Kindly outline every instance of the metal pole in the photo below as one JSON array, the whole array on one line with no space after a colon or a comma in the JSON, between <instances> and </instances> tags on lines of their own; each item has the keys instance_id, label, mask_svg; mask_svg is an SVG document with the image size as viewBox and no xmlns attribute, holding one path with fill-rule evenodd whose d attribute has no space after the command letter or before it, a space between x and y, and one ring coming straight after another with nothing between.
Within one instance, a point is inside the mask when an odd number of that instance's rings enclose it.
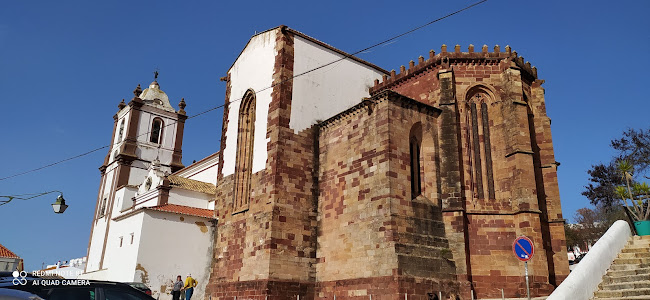
<instances>
[{"instance_id":1,"label":"metal pole","mask_svg":"<svg viewBox=\"0 0 650 300\"><path fill-rule=\"evenodd\" d=\"M439 300L442 300L442 294L440 290L439 293Z\"/></svg>"},{"instance_id":2,"label":"metal pole","mask_svg":"<svg viewBox=\"0 0 650 300\"><path fill-rule=\"evenodd\" d=\"M502 296L502 300L505 300L504 291L505 290L501 289Z\"/></svg>"},{"instance_id":3,"label":"metal pole","mask_svg":"<svg viewBox=\"0 0 650 300\"><path fill-rule=\"evenodd\" d=\"M528 274L528 269L527 260L525 263L525 270L526 284L528 300L531 300L530 291L529 281Z\"/></svg>"},{"instance_id":4,"label":"metal pole","mask_svg":"<svg viewBox=\"0 0 650 300\"><path fill-rule=\"evenodd\" d=\"M472 289L471 292L471 300L474 300L474 293Z\"/></svg>"}]
</instances>

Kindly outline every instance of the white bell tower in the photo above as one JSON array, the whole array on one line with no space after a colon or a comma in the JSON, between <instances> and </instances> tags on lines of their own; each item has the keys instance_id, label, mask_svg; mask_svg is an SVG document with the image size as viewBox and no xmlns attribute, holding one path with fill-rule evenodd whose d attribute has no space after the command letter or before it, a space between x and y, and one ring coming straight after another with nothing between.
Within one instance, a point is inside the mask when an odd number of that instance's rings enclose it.
<instances>
[{"instance_id":1,"label":"white bell tower","mask_svg":"<svg viewBox=\"0 0 650 300\"><path fill-rule=\"evenodd\" d=\"M99 169L101 173L101 179L88 249L88 261L85 272L101 271L104 267L103 262L111 223L113 218L123 213L133 206L132 199L147 176L148 170L154 161L158 170L167 175L183 168L182 160L182 143L184 127L184 123L187 118L185 110L186 105L184 99L180 100L178 112L171 106L167 94L161 90L157 80L157 71L156 78L143 92L139 84L133 92L134 96L128 104L123 101L118 105L119 111L114 116L114 127L111 142L111 146L103 164Z\"/></svg>"}]
</instances>

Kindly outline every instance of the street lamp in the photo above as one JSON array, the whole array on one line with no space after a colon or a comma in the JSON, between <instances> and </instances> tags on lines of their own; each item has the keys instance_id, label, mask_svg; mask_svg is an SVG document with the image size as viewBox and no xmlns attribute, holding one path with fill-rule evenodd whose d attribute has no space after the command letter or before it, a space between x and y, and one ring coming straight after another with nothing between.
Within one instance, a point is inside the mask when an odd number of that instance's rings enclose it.
<instances>
[{"instance_id":1,"label":"street lamp","mask_svg":"<svg viewBox=\"0 0 650 300\"><path fill-rule=\"evenodd\" d=\"M55 190L51 191L42 193L32 194L12 195L6 196L0 196L0 206L8 203L15 199L23 200L27 200L46 195L52 193L59 193L59 195L56 199L54 203L51 204L53 209L55 213L60 214L64 212L68 208L63 197L62 192ZM1 198L7 198L6 199Z\"/></svg>"},{"instance_id":2,"label":"street lamp","mask_svg":"<svg viewBox=\"0 0 650 300\"><path fill-rule=\"evenodd\" d=\"M69 206L65 204L65 199L63 198L62 193L56 198L55 204L54 202L52 205L53 209L55 213L60 214L64 212L67 208Z\"/></svg>"}]
</instances>

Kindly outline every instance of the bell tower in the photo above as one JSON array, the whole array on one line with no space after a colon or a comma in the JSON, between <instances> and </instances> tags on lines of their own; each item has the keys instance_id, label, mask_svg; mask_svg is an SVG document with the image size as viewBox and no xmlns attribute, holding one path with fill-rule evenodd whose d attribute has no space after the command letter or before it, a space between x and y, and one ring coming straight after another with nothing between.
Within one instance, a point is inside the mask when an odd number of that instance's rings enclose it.
<instances>
[{"instance_id":1,"label":"bell tower","mask_svg":"<svg viewBox=\"0 0 650 300\"><path fill-rule=\"evenodd\" d=\"M148 169L155 160L160 171L168 175L183 168L182 159L182 143L184 127L184 123L187 118L185 110L186 105L183 98L178 105L180 110L176 110L171 106L167 94L161 90L155 73L155 78L148 88L142 90L139 84L133 92L134 96L127 104L123 99L118 106L118 112L113 116L114 124L111 145L102 165L99 169L101 173L101 178L88 248L88 261L85 272L100 271L104 269L103 262L112 219L122 214L135 204L131 201L138 191L138 186L143 183L147 175Z\"/></svg>"}]
</instances>

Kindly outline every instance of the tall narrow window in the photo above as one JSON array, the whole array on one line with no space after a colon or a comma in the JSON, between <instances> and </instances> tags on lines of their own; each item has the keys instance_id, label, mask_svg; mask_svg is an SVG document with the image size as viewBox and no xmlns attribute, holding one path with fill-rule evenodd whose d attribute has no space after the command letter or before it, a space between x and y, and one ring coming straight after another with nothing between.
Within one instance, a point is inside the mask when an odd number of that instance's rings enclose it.
<instances>
[{"instance_id":1,"label":"tall narrow window","mask_svg":"<svg viewBox=\"0 0 650 300\"><path fill-rule=\"evenodd\" d=\"M250 197L251 189L251 182L253 155L255 113L256 101L254 91L248 90L244 96L240 106L238 124L237 149L235 167L234 196L233 203L235 213L247 209Z\"/></svg>"},{"instance_id":2,"label":"tall narrow window","mask_svg":"<svg viewBox=\"0 0 650 300\"><path fill-rule=\"evenodd\" d=\"M152 123L152 127L151 131L150 142L158 144L160 144L162 133L163 121L159 118L155 118Z\"/></svg>"},{"instance_id":3,"label":"tall narrow window","mask_svg":"<svg viewBox=\"0 0 650 300\"><path fill-rule=\"evenodd\" d=\"M488 193L489 199L495 199L495 193L493 176L492 161L491 152L489 120L488 117L488 109L487 105L484 101L481 105L481 110L483 127L484 141L484 147L486 166L487 181L488 189Z\"/></svg>"},{"instance_id":4,"label":"tall narrow window","mask_svg":"<svg viewBox=\"0 0 650 300\"><path fill-rule=\"evenodd\" d=\"M123 134L124 128L124 121L123 119L120 123L119 130L118 138L116 142L118 142L118 143L122 141Z\"/></svg>"},{"instance_id":5,"label":"tall narrow window","mask_svg":"<svg viewBox=\"0 0 650 300\"><path fill-rule=\"evenodd\" d=\"M478 198L483 199L484 197L483 185L482 174L482 169L480 147L480 142L478 128L478 116L476 103L471 103L470 108L472 124L472 137L474 153L474 178L476 183L476 187ZM476 95L480 97L480 94Z\"/></svg>"},{"instance_id":6,"label":"tall narrow window","mask_svg":"<svg viewBox=\"0 0 650 300\"><path fill-rule=\"evenodd\" d=\"M412 128L410 134L409 140L410 156L410 164L411 186L411 194L413 199L420 195L422 191L421 177L420 168L420 154L422 135L422 129L420 123L416 123Z\"/></svg>"},{"instance_id":7,"label":"tall narrow window","mask_svg":"<svg viewBox=\"0 0 650 300\"><path fill-rule=\"evenodd\" d=\"M107 198L103 198L103 201L102 199L101 204L98 218L101 218L105 216L106 206Z\"/></svg>"},{"instance_id":8,"label":"tall narrow window","mask_svg":"<svg viewBox=\"0 0 650 300\"><path fill-rule=\"evenodd\" d=\"M471 152L472 182L476 197L480 199L495 199L495 193L492 164L490 136L490 125L488 115L488 104L490 97L485 91L479 91L468 98L469 129L470 143L469 147Z\"/></svg>"}]
</instances>

